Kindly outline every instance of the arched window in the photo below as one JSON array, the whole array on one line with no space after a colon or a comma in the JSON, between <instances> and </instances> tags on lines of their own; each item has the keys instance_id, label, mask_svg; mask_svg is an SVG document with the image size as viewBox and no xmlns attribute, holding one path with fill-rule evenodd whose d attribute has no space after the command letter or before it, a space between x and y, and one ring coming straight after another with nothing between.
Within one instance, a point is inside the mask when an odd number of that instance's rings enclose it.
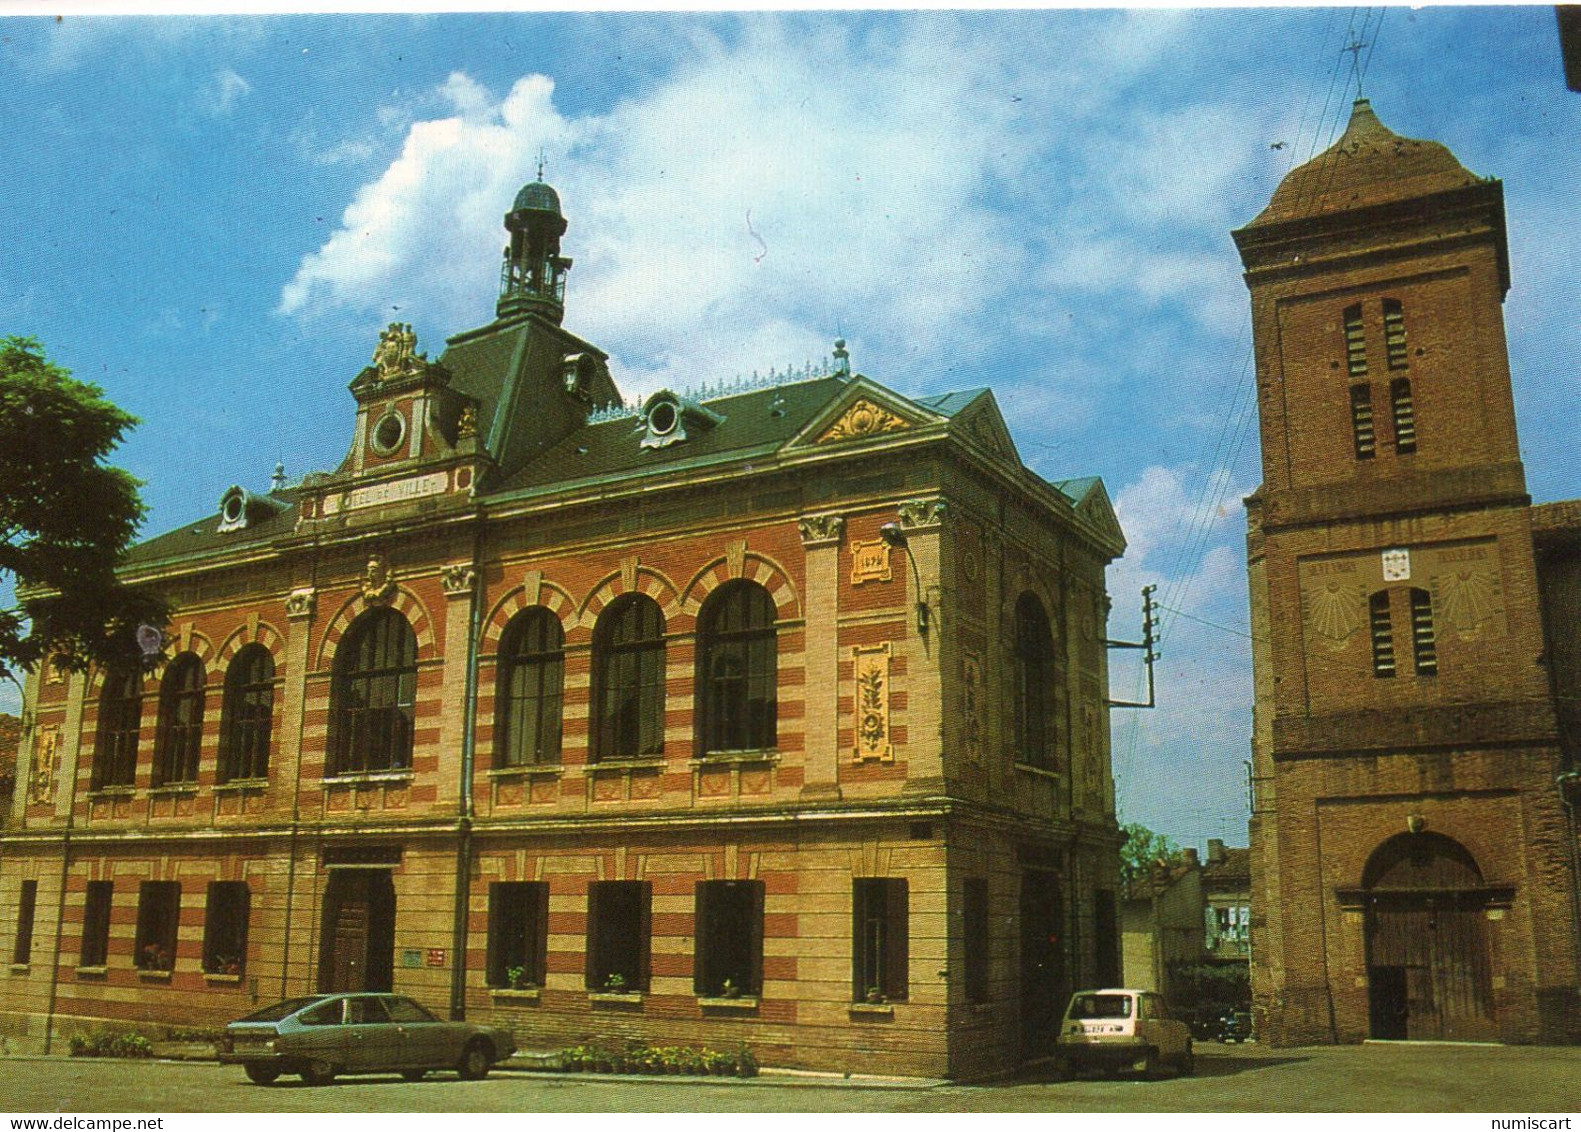
<instances>
[{"instance_id":1,"label":"arched window","mask_svg":"<svg viewBox=\"0 0 1581 1132\"><path fill-rule=\"evenodd\" d=\"M700 612L696 683L700 752L772 749L776 743L777 644L775 628L776 604L765 588L753 581L737 580L720 587L708 599Z\"/></svg>"},{"instance_id":2,"label":"arched window","mask_svg":"<svg viewBox=\"0 0 1581 1132\"><path fill-rule=\"evenodd\" d=\"M161 682L156 735L156 749L152 782L154 786L178 783L195 783L197 778L204 709L205 675L203 663L195 653L185 652L172 661Z\"/></svg>"},{"instance_id":3,"label":"arched window","mask_svg":"<svg viewBox=\"0 0 1581 1132\"><path fill-rule=\"evenodd\" d=\"M1021 595L1016 604L1015 619L1014 709L1015 713L1016 760L1035 767L1052 768L1054 746L1053 645L1049 622L1042 605L1036 596L1029 592Z\"/></svg>"},{"instance_id":4,"label":"arched window","mask_svg":"<svg viewBox=\"0 0 1581 1132\"><path fill-rule=\"evenodd\" d=\"M133 785L140 726L142 691L142 674L134 664L110 669L106 675L100 699L95 752L91 782L92 788Z\"/></svg>"},{"instance_id":5,"label":"arched window","mask_svg":"<svg viewBox=\"0 0 1581 1132\"><path fill-rule=\"evenodd\" d=\"M594 707L593 758L598 759L645 757L663 754L664 734L665 676L664 616L657 603L643 594L624 594L602 612L595 627L593 646Z\"/></svg>"},{"instance_id":6,"label":"arched window","mask_svg":"<svg viewBox=\"0 0 1581 1132\"><path fill-rule=\"evenodd\" d=\"M496 702L496 766L503 767L559 762L561 751L562 698L564 660L562 627L558 618L546 608L532 608L516 616L506 628L499 651Z\"/></svg>"},{"instance_id":7,"label":"arched window","mask_svg":"<svg viewBox=\"0 0 1581 1132\"><path fill-rule=\"evenodd\" d=\"M253 643L240 650L232 661L226 675L222 711L218 768L218 782L267 778L272 724L275 667L272 655L263 644Z\"/></svg>"},{"instance_id":8,"label":"arched window","mask_svg":"<svg viewBox=\"0 0 1581 1132\"><path fill-rule=\"evenodd\" d=\"M416 678L416 637L404 616L391 609L378 609L363 614L349 629L335 657L331 710L332 728L329 774L350 774L371 771L405 769L411 766Z\"/></svg>"}]
</instances>

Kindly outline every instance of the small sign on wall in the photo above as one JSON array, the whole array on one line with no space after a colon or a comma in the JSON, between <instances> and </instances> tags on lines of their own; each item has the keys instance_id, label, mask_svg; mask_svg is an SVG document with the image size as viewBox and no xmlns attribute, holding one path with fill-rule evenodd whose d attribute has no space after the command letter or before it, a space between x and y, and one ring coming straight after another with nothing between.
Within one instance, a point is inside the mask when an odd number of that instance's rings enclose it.
<instances>
[{"instance_id":1,"label":"small sign on wall","mask_svg":"<svg viewBox=\"0 0 1581 1132\"><path fill-rule=\"evenodd\" d=\"M402 957L401 964L403 968L421 968L423 964L423 953L421 949L409 948L402 950Z\"/></svg>"},{"instance_id":2,"label":"small sign on wall","mask_svg":"<svg viewBox=\"0 0 1581 1132\"><path fill-rule=\"evenodd\" d=\"M427 950L426 955L426 966L430 968L443 968L446 963L446 953L445 949L436 949L432 948Z\"/></svg>"}]
</instances>

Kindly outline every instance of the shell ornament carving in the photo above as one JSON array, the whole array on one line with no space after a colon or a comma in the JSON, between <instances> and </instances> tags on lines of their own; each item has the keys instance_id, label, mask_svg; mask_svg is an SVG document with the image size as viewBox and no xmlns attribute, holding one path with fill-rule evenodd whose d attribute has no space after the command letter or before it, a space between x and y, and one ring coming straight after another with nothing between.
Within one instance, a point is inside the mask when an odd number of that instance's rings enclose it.
<instances>
[{"instance_id":1,"label":"shell ornament carving","mask_svg":"<svg viewBox=\"0 0 1581 1132\"><path fill-rule=\"evenodd\" d=\"M858 398L820 438L820 443L867 437L887 432L910 428L909 423L899 416L883 408L866 398Z\"/></svg>"},{"instance_id":2,"label":"shell ornament carving","mask_svg":"<svg viewBox=\"0 0 1581 1132\"><path fill-rule=\"evenodd\" d=\"M1474 637L1485 623L1497 616L1499 609L1499 586L1494 576L1487 572L1474 570L1457 570L1453 574L1436 576L1432 581L1437 593L1438 605L1445 619L1462 638Z\"/></svg>"},{"instance_id":3,"label":"shell ornament carving","mask_svg":"<svg viewBox=\"0 0 1581 1132\"><path fill-rule=\"evenodd\" d=\"M1312 633L1340 647L1365 623L1366 598L1358 588L1338 582L1330 582L1311 594L1308 604L1308 622Z\"/></svg>"}]
</instances>

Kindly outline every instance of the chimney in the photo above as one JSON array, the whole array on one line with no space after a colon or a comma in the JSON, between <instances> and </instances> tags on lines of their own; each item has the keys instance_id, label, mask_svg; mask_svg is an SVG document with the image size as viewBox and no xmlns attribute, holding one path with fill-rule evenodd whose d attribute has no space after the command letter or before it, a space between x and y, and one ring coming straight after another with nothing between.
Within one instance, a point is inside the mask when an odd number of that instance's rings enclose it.
<instances>
[{"instance_id":1,"label":"chimney","mask_svg":"<svg viewBox=\"0 0 1581 1132\"><path fill-rule=\"evenodd\" d=\"M1200 861L1198 852L1195 847L1190 847L1183 850L1186 866L1191 869L1196 869L1200 867Z\"/></svg>"},{"instance_id":2,"label":"chimney","mask_svg":"<svg viewBox=\"0 0 1581 1132\"><path fill-rule=\"evenodd\" d=\"M1227 857L1223 839L1211 838L1207 842L1209 864L1216 864L1223 863Z\"/></svg>"}]
</instances>

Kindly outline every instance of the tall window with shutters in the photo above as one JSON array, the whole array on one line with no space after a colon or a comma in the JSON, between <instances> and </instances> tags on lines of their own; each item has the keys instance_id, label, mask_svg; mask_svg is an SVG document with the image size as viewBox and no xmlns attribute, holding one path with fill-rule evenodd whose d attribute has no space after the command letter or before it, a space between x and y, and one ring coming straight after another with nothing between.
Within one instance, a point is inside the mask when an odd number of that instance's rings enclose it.
<instances>
[{"instance_id":1,"label":"tall window with shutters","mask_svg":"<svg viewBox=\"0 0 1581 1132\"><path fill-rule=\"evenodd\" d=\"M1381 590L1372 594L1369 600L1369 620L1372 655L1373 675L1378 678L1393 678L1396 674L1396 667L1389 591Z\"/></svg>"}]
</instances>

